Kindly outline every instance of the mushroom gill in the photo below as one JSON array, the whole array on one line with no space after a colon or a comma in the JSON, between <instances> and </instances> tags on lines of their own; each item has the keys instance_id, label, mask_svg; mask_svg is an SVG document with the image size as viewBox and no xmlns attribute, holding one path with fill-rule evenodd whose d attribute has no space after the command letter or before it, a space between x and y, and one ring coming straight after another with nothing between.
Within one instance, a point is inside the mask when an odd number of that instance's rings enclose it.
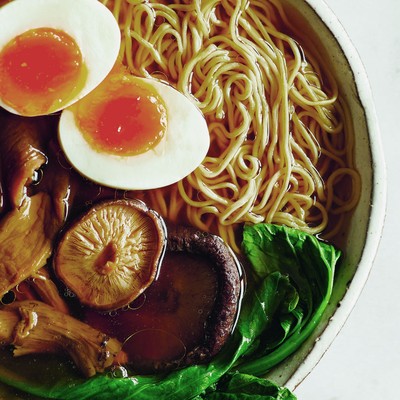
<instances>
[{"instance_id":1,"label":"mushroom gill","mask_svg":"<svg viewBox=\"0 0 400 400\"><path fill-rule=\"evenodd\" d=\"M166 245L166 229L162 218L140 201L134 200L113 200L99 203L93 207L67 229L61 238L54 255L54 265L55 273L66 286L75 293L82 304L101 310L114 310L130 303L144 291L153 281L157 274L159 265L163 257Z\"/></svg>"}]
</instances>

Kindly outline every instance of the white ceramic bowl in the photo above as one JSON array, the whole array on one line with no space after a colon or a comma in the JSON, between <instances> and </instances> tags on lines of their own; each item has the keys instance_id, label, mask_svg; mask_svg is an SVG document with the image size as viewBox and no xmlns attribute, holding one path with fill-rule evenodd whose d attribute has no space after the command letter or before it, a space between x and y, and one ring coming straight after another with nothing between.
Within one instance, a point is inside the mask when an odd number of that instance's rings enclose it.
<instances>
[{"instance_id":1,"label":"white ceramic bowl","mask_svg":"<svg viewBox=\"0 0 400 400\"><path fill-rule=\"evenodd\" d=\"M356 166L362 177L362 192L360 201L352 217L344 250L345 257L340 267L330 304L321 323L313 334L298 351L269 373L267 377L294 390L311 371L319 361L341 329L352 310L366 282L376 254L384 222L386 202L386 171L380 139L380 134L369 84L366 73L359 57L346 32L328 6L321 0L282 0L296 10L306 21L310 28L308 34L313 35L318 43L318 49L328 60L338 81L340 91L349 104L355 130L355 156Z\"/></svg>"},{"instance_id":2,"label":"white ceramic bowl","mask_svg":"<svg viewBox=\"0 0 400 400\"><path fill-rule=\"evenodd\" d=\"M351 219L346 245L344 249L345 257L339 271L330 304L321 323L310 338L290 357L271 371L266 377L293 390L302 382L319 361L341 329L354 306L366 282L375 257L380 239L384 221L386 202L386 173L377 120L367 77L359 57L348 36L331 10L322 0L281 0L290 5L308 22L310 33L319 43L319 48L327 58L336 76L341 91L349 105L355 129L355 154L356 166L361 174L362 182L362 193L360 201Z\"/></svg>"}]
</instances>

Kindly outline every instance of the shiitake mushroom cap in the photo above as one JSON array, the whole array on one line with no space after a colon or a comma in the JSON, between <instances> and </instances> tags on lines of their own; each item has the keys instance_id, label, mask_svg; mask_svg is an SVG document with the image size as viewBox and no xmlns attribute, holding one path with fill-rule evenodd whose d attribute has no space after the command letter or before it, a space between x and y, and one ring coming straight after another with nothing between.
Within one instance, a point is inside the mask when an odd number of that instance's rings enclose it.
<instances>
[{"instance_id":1,"label":"shiitake mushroom cap","mask_svg":"<svg viewBox=\"0 0 400 400\"><path fill-rule=\"evenodd\" d=\"M72 223L62 234L53 256L53 264L56 275L77 297L82 304L98 310L115 310L128 304L140 295L153 281L157 275L159 266L164 255L166 244L166 228L163 219L154 211L148 208L146 204L139 200L131 199L118 199L99 202Z\"/></svg>"}]
</instances>

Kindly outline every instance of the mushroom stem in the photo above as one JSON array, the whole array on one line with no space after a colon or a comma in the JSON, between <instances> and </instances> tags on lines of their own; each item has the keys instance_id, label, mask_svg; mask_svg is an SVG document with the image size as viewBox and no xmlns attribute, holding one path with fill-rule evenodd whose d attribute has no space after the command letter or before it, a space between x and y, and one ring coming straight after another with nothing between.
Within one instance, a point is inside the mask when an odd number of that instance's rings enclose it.
<instances>
[{"instance_id":1,"label":"mushroom stem","mask_svg":"<svg viewBox=\"0 0 400 400\"><path fill-rule=\"evenodd\" d=\"M28 281L29 285L32 286L39 296L42 301L52 306L59 311L69 315L69 309L66 303L60 295L58 289L56 285L51 278L46 268L43 267L39 270L33 275L32 274L32 279Z\"/></svg>"},{"instance_id":2,"label":"mushroom stem","mask_svg":"<svg viewBox=\"0 0 400 400\"><path fill-rule=\"evenodd\" d=\"M110 242L102 251L98 257L95 263L95 269L99 274L104 275L108 275L114 270L115 266L115 262L117 261L117 257L118 247L114 242Z\"/></svg>"}]
</instances>

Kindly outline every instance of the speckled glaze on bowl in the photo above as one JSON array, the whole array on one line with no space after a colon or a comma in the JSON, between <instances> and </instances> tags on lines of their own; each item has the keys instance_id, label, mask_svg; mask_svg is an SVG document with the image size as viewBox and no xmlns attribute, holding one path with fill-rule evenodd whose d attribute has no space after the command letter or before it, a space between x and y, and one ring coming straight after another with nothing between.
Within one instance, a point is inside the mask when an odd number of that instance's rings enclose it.
<instances>
[{"instance_id":1,"label":"speckled glaze on bowl","mask_svg":"<svg viewBox=\"0 0 400 400\"><path fill-rule=\"evenodd\" d=\"M299 17L305 20L302 24L315 42L318 50L330 65L338 82L340 91L349 105L355 132L355 161L362 180L362 192L360 201L351 219L343 250L345 255L337 275L332 298L321 323L310 338L302 346L299 350L269 373L266 377L293 390L301 383L317 364L345 323L365 285L375 257L383 228L386 204L386 172L377 119L367 76L359 56L350 39L334 14L322 0L281 0L294 10L293 18Z\"/></svg>"}]
</instances>

